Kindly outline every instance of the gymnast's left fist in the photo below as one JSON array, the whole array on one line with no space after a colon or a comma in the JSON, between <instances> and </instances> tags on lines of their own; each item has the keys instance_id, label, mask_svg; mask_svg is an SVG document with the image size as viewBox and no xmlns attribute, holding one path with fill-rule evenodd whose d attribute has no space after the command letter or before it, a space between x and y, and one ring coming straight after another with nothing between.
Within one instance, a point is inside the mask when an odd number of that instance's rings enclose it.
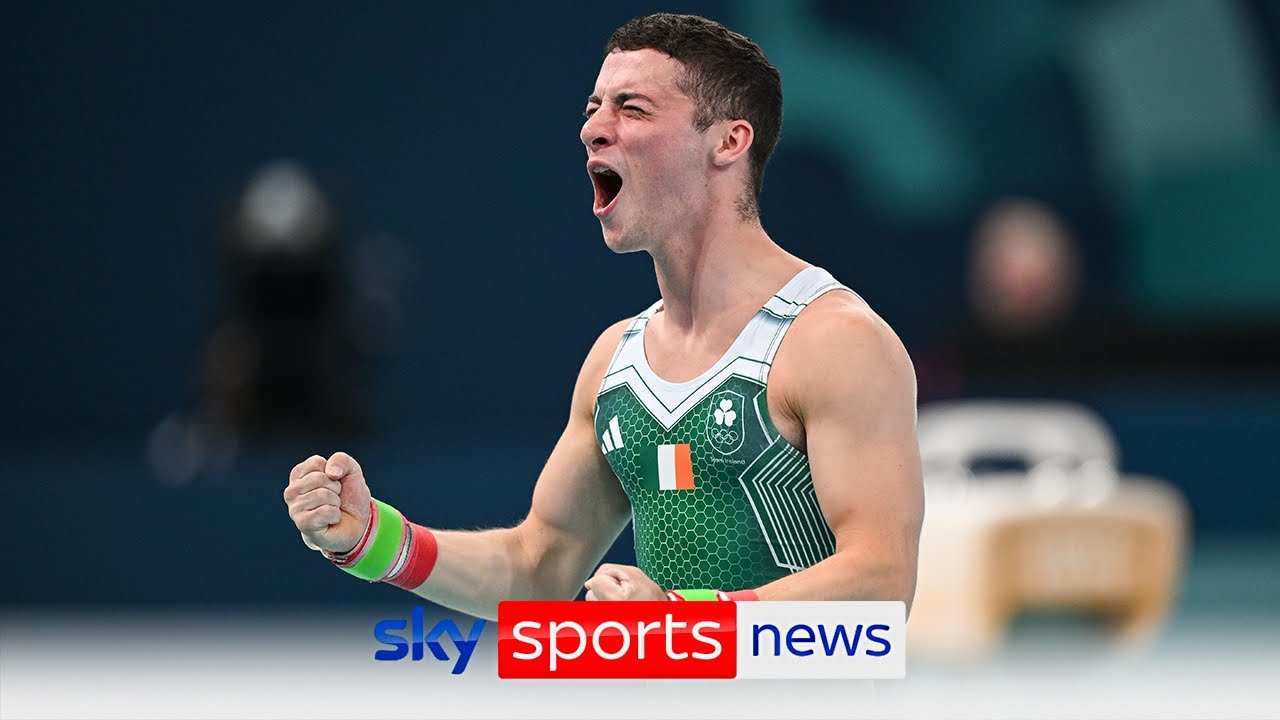
<instances>
[{"instance_id":1,"label":"gymnast's left fist","mask_svg":"<svg viewBox=\"0 0 1280 720\"><path fill-rule=\"evenodd\" d=\"M668 600L666 593L638 567L604 563L584 585L587 591L585 600Z\"/></svg>"}]
</instances>

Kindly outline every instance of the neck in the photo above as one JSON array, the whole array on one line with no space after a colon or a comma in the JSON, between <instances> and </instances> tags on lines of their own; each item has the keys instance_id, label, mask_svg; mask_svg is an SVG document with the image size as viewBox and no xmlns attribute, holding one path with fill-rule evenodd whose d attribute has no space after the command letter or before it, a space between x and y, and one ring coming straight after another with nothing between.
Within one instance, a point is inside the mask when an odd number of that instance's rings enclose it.
<instances>
[{"instance_id":1,"label":"neck","mask_svg":"<svg viewBox=\"0 0 1280 720\"><path fill-rule=\"evenodd\" d=\"M805 265L802 261L787 253L774 243L757 219L741 220L735 210L730 218L709 216L704 224L691 226L687 233L665 239L661 246L652 250L657 281L663 301L664 324L672 330L682 333L696 334L720 325L720 321L750 305L752 310Z\"/></svg>"}]
</instances>

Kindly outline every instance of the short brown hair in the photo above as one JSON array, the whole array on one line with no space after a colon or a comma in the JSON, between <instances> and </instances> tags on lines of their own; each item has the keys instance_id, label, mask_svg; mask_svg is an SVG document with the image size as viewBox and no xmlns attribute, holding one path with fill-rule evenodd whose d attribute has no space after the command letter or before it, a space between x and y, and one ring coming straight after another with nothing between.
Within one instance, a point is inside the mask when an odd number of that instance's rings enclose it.
<instances>
[{"instance_id":1,"label":"short brown hair","mask_svg":"<svg viewBox=\"0 0 1280 720\"><path fill-rule=\"evenodd\" d=\"M702 132L718 121L741 119L750 123L755 131L749 153L752 200L758 200L762 189L765 168L777 144L782 124L782 98L780 74L752 40L716 22L699 16L659 13L629 21L614 32L603 49L606 56L614 51L657 50L680 62L687 71L677 85L695 102L694 126ZM754 215L759 210L753 201L747 209Z\"/></svg>"}]
</instances>

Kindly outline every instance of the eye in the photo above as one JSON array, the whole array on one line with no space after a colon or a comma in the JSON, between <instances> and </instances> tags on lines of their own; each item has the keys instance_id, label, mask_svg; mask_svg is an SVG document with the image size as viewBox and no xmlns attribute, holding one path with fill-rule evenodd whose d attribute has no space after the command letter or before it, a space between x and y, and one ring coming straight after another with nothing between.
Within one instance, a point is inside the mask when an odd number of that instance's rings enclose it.
<instances>
[{"instance_id":1,"label":"eye","mask_svg":"<svg viewBox=\"0 0 1280 720\"><path fill-rule=\"evenodd\" d=\"M647 114L646 111L639 107L632 105L624 105L622 108L623 111L629 111L634 112L640 114Z\"/></svg>"},{"instance_id":2,"label":"eye","mask_svg":"<svg viewBox=\"0 0 1280 720\"><path fill-rule=\"evenodd\" d=\"M598 110L598 106L590 106L586 108L583 114L585 117L589 118Z\"/></svg>"}]
</instances>

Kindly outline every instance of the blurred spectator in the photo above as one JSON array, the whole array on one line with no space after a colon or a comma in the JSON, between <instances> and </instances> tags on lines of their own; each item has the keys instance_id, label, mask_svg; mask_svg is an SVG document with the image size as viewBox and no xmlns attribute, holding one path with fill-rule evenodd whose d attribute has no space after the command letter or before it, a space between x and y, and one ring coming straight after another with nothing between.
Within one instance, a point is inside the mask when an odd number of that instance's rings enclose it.
<instances>
[{"instance_id":1,"label":"blurred spectator","mask_svg":"<svg viewBox=\"0 0 1280 720\"><path fill-rule=\"evenodd\" d=\"M1114 336L1103 316L1085 307L1081 296L1082 264L1075 240L1062 219L1046 205L1029 199L1005 199L991 206L977 224L971 248L967 281L967 305L962 316L954 319L938 346L919 357L922 400L986 391L999 384L1006 392L1023 386L1036 387L1119 361Z\"/></svg>"},{"instance_id":2,"label":"blurred spectator","mask_svg":"<svg viewBox=\"0 0 1280 720\"><path fill-rule=\"evenodd\" d=\"M250 438L296 433L349 433L362 427L367 420L358 373L359 358L347 328L350 282L344 270L345 239L335 205L302 166L282 161L265 166L251 179L221 231L220 243L228 301L207 345L204 361L205 401L214 406L240 431Z\"/></svg>"},{"instance_id":3,"label":"blurred spectator","mask_svg":"<svg viewBox=\"0 0 1280 720\"><path fill-rule=\"evenodd\" d=\"M969 301L976 321L986 333L1011 339L1033 337L1057 326L1071 314L1078 300L1079 288L1079 262L1073 242L1061 220L1045 206L1028 200L1009 200L997 204L982 218L975 235L968 286Z\"/></svg>"},{"instance_id":4,"label":"blurred spectator","mask_svg":"<svg viewBox=\"0 0 1280 720\"><path fill-rule=\"evenodd\" d=\"M303 167L290 161L278 161L261 168L247 183L221 221L217 237L224 296L198 358L196 407L190 416L170 416L153 434L151 452L153 466L165 477L178 482L230 461L238 445L292 436L329 437L359 432L370 423L363 351L371 339L353 314L344 232L334 202Z\"/></svg>"},{"instance_id":5,"label":"blurred spectator","mask_svg":"<svg viewBox=\"0 0 1280 720\"><path fill-rule=\"evenodd\" d=\"M1056 395L1083 386L1081 382L1159 373L1203 378L1206 373L1273 375L1280 371L1280 326L1266 322L1199 322L1189 319L1171 325L1139 321L1117 303L1107 305L1088 303L1083 293L1085 266L1072 233L1060 216L1043 203L1026 199L1006 199L993 204L978 222L970 251L965 310L959 317L953 316L935 344L915 354L922 401L964 396Z\"/></svg>"}]
</instances>

